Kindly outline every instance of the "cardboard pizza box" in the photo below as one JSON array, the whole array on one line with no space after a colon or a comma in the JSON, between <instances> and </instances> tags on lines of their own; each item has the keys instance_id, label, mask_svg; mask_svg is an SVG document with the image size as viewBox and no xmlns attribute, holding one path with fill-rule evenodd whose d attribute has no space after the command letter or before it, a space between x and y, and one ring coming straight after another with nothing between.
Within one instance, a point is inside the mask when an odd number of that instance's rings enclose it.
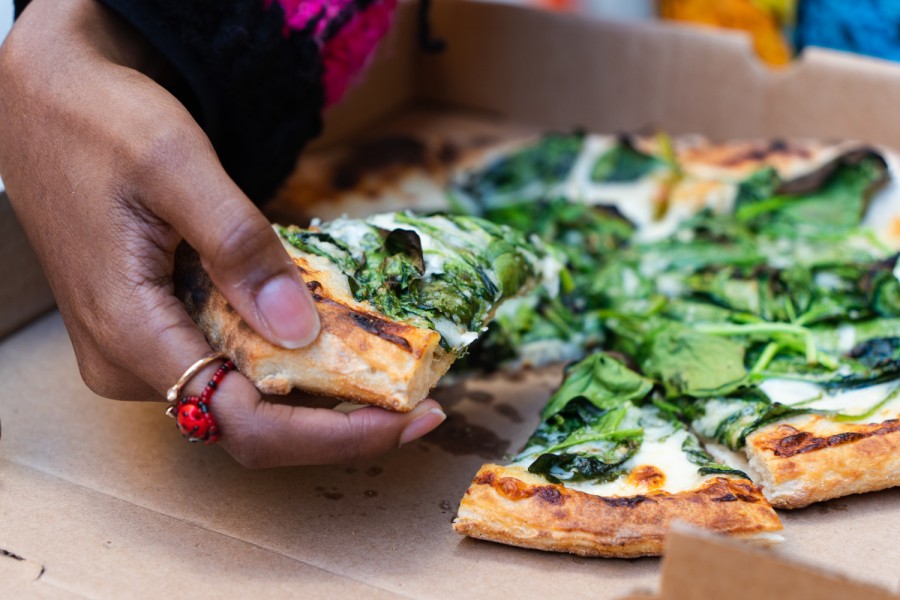
<instances>
[{"instance_id":1,"label":"cardboard pizza box","mask_svg":"<svg viewBox=\"0 0 900 600\"><path fill-rule=\"evenodd\" d=\"M460 538L449 529L459 500L479 465L519 448L536 423L538 411L559 380L559 368L459 381L435 392L449 418L436 432L383 457L348 465L249 471L235 464L220 448L186 445L162 413L163 405L101 400L85 388L58 312L18 326L45 311L50 303L37 266L6 205L0 201L0 245L17 238L0 268L0 324L0 336L16 326L0 343L0 597L77 598L220 596L412 598L503 597L707 597L719 589L742 599L798 593L789 582L800 581L819 598L882 597L898 590L900 553L892 532L900 516L900 489L834 500L799 511L782 512L786 541L776 550L761 554L704 537L672 535L667 559L604 560L525 550ZM461 128L481 124L535 131L580 126L599 131L660 127L676 133L697 131L714 137L755 136L854 138L900 148L900 128L893 112L900 103L900 68L892 64L813 50L788 70L769 71L755 60L746 38L669 25L612 24L506 6L447 1L437 3L433 29L449 43L445 54L424 56L417 48L415 5L403 4L394 31L362 85L328 115L327 134L314 151L322 152L414 119L424 128L450 122Z\"/></svg>"}]
</instances>

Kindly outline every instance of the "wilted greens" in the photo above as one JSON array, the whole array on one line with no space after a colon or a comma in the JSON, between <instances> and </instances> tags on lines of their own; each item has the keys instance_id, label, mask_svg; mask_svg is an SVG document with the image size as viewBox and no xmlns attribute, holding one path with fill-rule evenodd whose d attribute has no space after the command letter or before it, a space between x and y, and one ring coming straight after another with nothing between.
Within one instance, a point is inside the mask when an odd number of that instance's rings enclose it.
<instances>
[{"instance_id":1,"label":"wilted greens","mask_svg":"<svg viewBox=\"0 0 900 600\"><path fill-rule=\"evenodd\" d=\"M551 136L470 176L453 191L467 211L537 236L558 249L566 261L561 294L552 297L539 291L502 312L469 357L484 367L528 359L535 348L555 347L562 359L589 356L566 371L566 379L542 411L542 422L517 460L530 460L528 469L556 481L605 481L618 475L622 464L640 448L643 429L638 415L652 406L677 429L688 422L703 436L739 450L747 435L766 424L800 414L816 413L838 420L864 419L899 393L894 389L870 408L848 414L803 403L788 406L772 402L759 385L770 378L816 383L825 395L839 389L857 388L900 379L900 259L860 225L872 193L886 178L885 162L875 154L856 153L801 181L783 182L773 168L763 168L734 184L734 212L725 215L704 209L679 223L671 234L651 241L637 234L640 230L612 207L584 202L571 183L585 135ZM623 139L588 163L587 178L592 183L624 184L683 175L671 157L645 155ZM740 474L716 463L689 437L682 449L703 473Z\"/></svg>"},{"instance_id":2,"label":"wilted greens","mask_svg":"<svg viewBox=\"0 0 900 600\"><path fill-rule=\"evenodd\" d=\"M370 302L383 314L414 325L435 329L442 334L442 343L449 349L460 351L477 336L497 304L534 286L541 278L554 276L556 260L537 238L530 240L520 231L475 217L463 216L417 216L407 212L377 215L364 220L338 219L310 229L282 228L279 233L289 244L302 251L324 257L336 264L348 277L351 290L357 300Z\"/></svg>"}]
</instances>

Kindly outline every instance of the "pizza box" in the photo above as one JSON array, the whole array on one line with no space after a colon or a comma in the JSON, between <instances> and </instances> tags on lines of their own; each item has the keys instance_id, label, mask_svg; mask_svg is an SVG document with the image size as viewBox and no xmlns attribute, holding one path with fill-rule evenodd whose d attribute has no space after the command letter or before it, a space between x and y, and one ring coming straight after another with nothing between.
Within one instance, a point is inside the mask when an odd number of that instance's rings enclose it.
<instances>
[{"instance_id":1,"label":"pizza box","mask_svg":"<svg viewBox=\"0 0 900 600\"><path fill-rule=\"evenodd\" d=\"M346 465L252 471L239 466L219 448L184 444L159 404L124 403L97 398L81 383L76 360L58 312L38 318L0 341L0 596L66 598L193 596L356 597L391 598L521 597L663 598L706 597L725 589L732 597L887 597L898 590L900 551L891 534L900 517L900 489L838 499L794 512L781 512L786 542L766 553L684 531L671 535L667 559L608 560L538 552L460 538L449 529L458 501L480 465L517 449L535 425L538 411L560 378L559 368L456 381L436 391L449 419L431 435L378 459ZM756 62L746 38L668 25L607 23L501 5L447 1L436 5L434 30L449 43L445 53L430 56L417 51L416 6L401 5L395 29L363 83L345 103L330 112L326 136L313 151L321 152L412 120L424 129L438 123L528 130L585 128L607 132L659 126L674 133L699 132L718 138L748 136L852 138L900 149L900 130L892 112L900 103L900 68L888 63L813 50L787 70L769 71ZM50 302L38 268L5 203L0 204L0 244L7 244L0 287L2 334L47 310Z\"/></svg>"}]
</instances>

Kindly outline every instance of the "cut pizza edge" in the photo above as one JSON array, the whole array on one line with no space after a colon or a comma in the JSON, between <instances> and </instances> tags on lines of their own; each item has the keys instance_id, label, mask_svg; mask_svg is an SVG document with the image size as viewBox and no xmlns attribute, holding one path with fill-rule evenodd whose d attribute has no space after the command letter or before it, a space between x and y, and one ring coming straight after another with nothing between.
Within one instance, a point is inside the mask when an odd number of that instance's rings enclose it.
<instances>
[{"instance_id":1,"label":"cut pizza edge","mask_svg":"<svg viewBox=\"0 0 900 600\"><path fill-rule=\"evenodd\" d=\"M835 423L816 414L804 418L774 423L749 435L742 451L733 451L720 444L707 443L707 450L717 459L745 470L763 489L767 500L777 509L799 509L815 503L851 495L879 491L900 485L900 419L895 418L873 423Z\"/></svg>"},{"instance_id":2,"label":"cut pizza edge","mask_svg":"<svg viewBox=\"0 0 900 600\"><path fill-rule=\"evenodd\" d=\"M748 480L724 476L707 479L699 488L677 492L656 491L630 496L599 496L555 484L518 466L508 467L487 463L479 471L463 497L453 527L456 532L470 537L526 548L570 553L588 557L626 558L661 555L666 535L672 523L678 521L764 546L780 543L782 524L758 487Z\"/></svg>"}]
</instances>

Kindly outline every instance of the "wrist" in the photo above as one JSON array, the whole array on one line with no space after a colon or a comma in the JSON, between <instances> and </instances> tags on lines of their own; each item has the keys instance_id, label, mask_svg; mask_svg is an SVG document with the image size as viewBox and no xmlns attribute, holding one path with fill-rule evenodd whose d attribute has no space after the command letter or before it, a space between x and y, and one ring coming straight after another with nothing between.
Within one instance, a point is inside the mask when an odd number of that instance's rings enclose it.
<instances>
[{"instance_id":1,"label":"wrist","mask_svg":"<svg viewBox=\"0 0 900 600\"><path fill-rule=\"evenodd\" d=\"M72 44L114 64L135 70L163 84L174 75L173 69L164 58L140 32L97 0L74 0L62 3L57 0L32 0L27 11L23 13L21 25L35 27L37 35L44 37L49 36L68 44Z\"/></svg>"}]
</instances>

